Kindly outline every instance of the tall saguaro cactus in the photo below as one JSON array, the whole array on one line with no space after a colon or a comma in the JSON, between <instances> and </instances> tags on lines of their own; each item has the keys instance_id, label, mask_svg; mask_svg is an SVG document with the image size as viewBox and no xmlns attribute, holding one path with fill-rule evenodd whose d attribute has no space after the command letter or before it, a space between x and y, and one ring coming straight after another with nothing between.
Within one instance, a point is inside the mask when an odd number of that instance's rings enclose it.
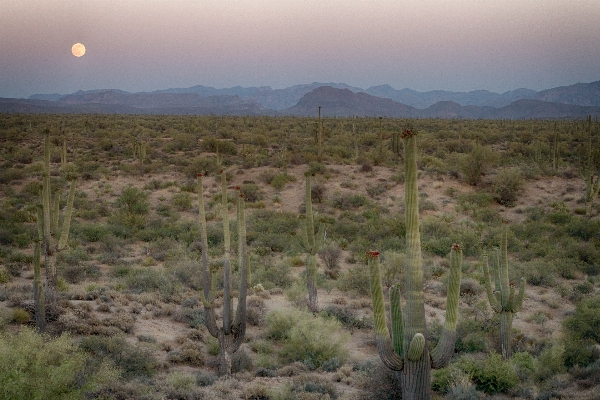
<instances>
[{"instance_id":1,"label":"tall saguaro cactus","mask_svg":"<svg viewBox=\"0 0 600 400\"><path fill-rule=\"evenodd\" d=\"M246 233L244 204L243 195L239 195L237 202L238 248L238 254L240 279L238 293L237 309L234 316L231 288L231 262L229 256L229 246L230 242L229 229L225 230L225 253L223 259L224 286L223 293L222 326L218 327L215 309L215 295L212 285L212 277L209 268L207 231L206 226L206 216L203 197L202 175L198 173L199 213L202 255L201 260L201 266L203 282L201 296L205 312L205 322L207 329L212 336L219 340L219 349L220 371L221 375L231 375L233 354L239 349L244 339L246 328L247 267ZM225 199L223 213L223 225L229 227L228 213Z\"/></svg>"},{"instance_id":2,"label":"tall saguaro cactus","mask_svg":"<svg viewBox=\"0 0 600 400\"><path fill-rule=\"evenodd\" d=\"M46 324L45 317L45 296L41 276L41 245L43 238L43 214L42 207L38 205L37 212L37 217L38 237L35 241L34 256L33 263L34 261L34 279L33 283L34 305L36 324L36 328L38 332L44 332Z\"/></svg>"},{"instance_id":3,"label":"tall saguaro cactus","mask_svg":"<svg viewBox=\"0 0 600 400\"><path fill-rule=\"evenodd\" d=\"M581 174L586 186L586 194L585 198L586 202L586 215L589 219L592 213L592 209L594 201L597 198L600 191L600 149L596 137L594 142L593 128L598 129L598 122L593 127L591 116L588 116L586 120L586 130L587 134L582 163L580 169Z\"/></svg>"},{"instance_id":4,"label":"tall saguaro cactus","mask_svg":"<svg viewBox=\"0 0 600 400\"><path fill-rule=\"evenodd\" d=\"M321 246L323 235L323 224L320 225L318 233L315 235L314 224L314 217L312 209L310 174L306 173L305 203L306 215L302 240L302 245L307 254L306 265L306 276L309 302L308 307L311 312L318 312L317 281L317 271L318 267L317 260L317 254Z\"/></svg>"},{"instance_id":5,"label":"tall saguaro cactus","mask_svg":"<svg viewBox=\"0 0 600 400\"><path fill-rule=\"evenodd\" d=\"M441 339L433 350L429 351L427 340L423 288L423 273L419 226L416 156L416 139L412 130L406 130L403 134L405 145L405 165L406 237L407 246L405 280L405 308L402 312L400 289L398 285L394 285L390 291L391 324L392 330L391 336L386 322L383 292L380 275L378 252L368 252L367 256L370 272L377 347L380 357L387 367L397 372L402 388L402 399L407 400L427 400L431 398L431 368L443 368L447 365L454 352L458 314L458 306L460 287L462 254L459 245L454 245L451 250L451 259L450 278L448 284L446 319Z\"/></svg>"},{"instance_id":6,"label":"tall saguaro cactus","mask_svg":"<svg viewBox=\"0 0 600 400\"><path fill-rule=\"evenodd\" d=\"M76 185L76 178L72 175L68 177L71 181L66 210L63 219L62 225L59 230L59 212L60 192L57 192L52 200L52 190L50 182L50 150L49 129L44 130L44 163L43 176L42 199L42 211L43 253L45 257L46 281L48 297L51 302L55 294L57 281L56 257L57 253L67 248L67 246L74 201Z\"/></svg>"},{"instance_id":7,"label":"tall saguaro cactus","mask_svg":"<svg viewBox=\"0 0 600 400\"><path fill-rule=\"evenodd\" d=\"M500 330L501 352L504 359L509 359L512 355L512 323L514 314L520 311L523 302L525 289L525 277L521 278L519 291L515 294L515 288L509 279L508 268L507 245L507 228L505 228L502 234L500 249L495 249L494 260L493 279L494 287L492 287L492 281L489 268L487 254L484 258L483 264L486 292L490 305L494 312L499 313L500 325Z\"/></svg>"}]
</instances>

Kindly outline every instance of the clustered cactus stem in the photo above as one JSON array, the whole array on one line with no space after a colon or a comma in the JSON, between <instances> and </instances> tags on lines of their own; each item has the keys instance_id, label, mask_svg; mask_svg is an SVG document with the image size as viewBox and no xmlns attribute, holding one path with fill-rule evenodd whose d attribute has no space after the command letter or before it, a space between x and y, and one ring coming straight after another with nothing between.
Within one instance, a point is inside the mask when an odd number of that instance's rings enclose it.
<instances>
[{"instance_id":1,"label":"clustered cactus stem","mask_svg":"<svg viewBox=\"0 0 600 400\"><path fill-rule=\"evenodd\" d=\"M56 255L67 248L75 194L76 188L76 177L72 174L66 174L71 181L66 210L63 219L62 227L59 228L59 213L60 191L55 192L54 200L52 197L52 190L50 182L50 132L47 128L44 132L44 158L42 196L42 215L43 253L45 257L46 281L46 289L48 300L52 302L55 295L57 280Z\"/></svg>"},{"instance_id":2,"label":"clustered cactus stem","mask_svg":"<svg viewBox=\"0 0 600 400\"><path fill-rule=\"evenodd\" d=\"M499 314L500 324L500 333L501 351L503 359L509 359L512 355L512 323L514 315L521 310L524 297L525 287L526 282L524 277L521 278L520 285L518 293L515 293L515 287L509 279L508 267L507 244L507 228L504 228L502 235L500 249L495 249L493 271L493 282L491 277L488 262L488 256L484 255L483 265L486 291L489 303L493 311Z\"/></svg>"},{"instance_id":3,"label":"clustered cactus stem","mask_svg":"<svg viewBox=\"0 0 600 400\"><path fill-rule=\"evenodd\" d=\"M209 266L206 215L203 197L202 175L198 174L199 217L201 241L201 266L203 282L200 294L205 312L205 324L210 334L218 340L219 346L219 357L220 365L219 372L223 375L230 375L232 371L232 359L234 354L240 347L244 339L246 328L247 267L246 231L245 222L244 200L242 194L239 194L237 202L238 246L238 258L240 278L238 293L237 309L234 316L231 288L231 262L229 257L230 239L229 228L224 231L226 242L223 260L223 272L224 280L223 293L222 326L218 327L215 309L215 295ZM223 213L223 224L228 227L229 223L226 191L225 172L222 171Z\"/></svg>"},{"instance_id":4,"label":"clustered cactus stem","mask_svg":"<svg viewBox=\"0 0 600 400\"><path fill-rule=\"evenodd\" d=\"M367 262L369 266L377 346L380 357L386 366L397 372L402 388L402 398L412 400L431 400L431 368L442 368L448 364L454 352L456 333L461 274L462 253L459 245L453 245L451 249L451 263L447 297L446 320L440 340L433 350L429 351L427 340L423 291L423 273L419 226L416 156L416 140L413 130L407 129L402 134L405 144L405 165L406 237L407 249L406 260L405 283L404 287L406 304L403 312L401 305L401 296L398 284L393 285L390 291L391 336L386 322L384 301L379 264L379 253L375 251L367 252Z\"/></svg>"},{"instance_id":5,"label":"clustered cactus stem","mask_svg":"<svg viewBox=\"0 0 600 400\"><path fill-rule=\"evenodd\" d=\"M303 234L302 246L307 254L306 265L306 273L308 296L308 307L311 312L318 312L317 279L317 273L318 267L317 258L317 254L320 248L324 234L323 229L324 225L320 224L319 229L317 234L315 234L314 223L314 217L312 209L311 189L310 174L306 173L305 203L306 215Z\"/></svg>"}]
</instances>

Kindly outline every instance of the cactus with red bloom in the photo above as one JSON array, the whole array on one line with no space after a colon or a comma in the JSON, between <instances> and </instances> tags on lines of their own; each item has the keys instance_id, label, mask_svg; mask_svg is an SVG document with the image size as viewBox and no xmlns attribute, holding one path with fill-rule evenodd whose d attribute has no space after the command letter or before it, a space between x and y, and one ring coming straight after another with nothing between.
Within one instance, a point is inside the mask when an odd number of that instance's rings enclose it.
<instances>
[{"instance_id":1,"label":"cactus with red bloom","mask_svg":"<svg viewBox=\"0 0 600 400\"><path fill-rule=\"evenodd\" d=\"M397 372L402 388L402 398L410 400L431 399L431 368L443 368L447 365L454 352L458 314L458 306L460 287L462 253L459 245L453 245L451 249L451 263L447 297L446 318L441 338L435 348L429 352L427 340L423 291L423 273L419 226L417 173L416 160L416 139L412 130L408 129L403 134L405 145L405 170L406 232L407 251L406 255L405 290L406 305L402 311L400 288L396 283L390 290L391 336L386 321L383 292L380 275L379 260L379 253L375 251L367 252L367 259L370 271L371 291L373 304L377 347L381 359L387 367Z\"/></svg>"}]
</instances>

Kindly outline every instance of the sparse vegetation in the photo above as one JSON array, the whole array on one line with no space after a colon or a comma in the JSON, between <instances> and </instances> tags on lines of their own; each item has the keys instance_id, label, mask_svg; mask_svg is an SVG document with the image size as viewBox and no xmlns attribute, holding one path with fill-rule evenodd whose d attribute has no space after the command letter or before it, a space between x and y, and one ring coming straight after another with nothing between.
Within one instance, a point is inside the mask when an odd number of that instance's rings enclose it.
<instances>
[{"instance_id":1,"label":"sparse vegetation","mask_svg":"<svg viewBox=\"0 0 600 400\"><path fill-rule=\"evenodd\" d=\"M0 372L19 376L18 394L6 374L1 377L5 398L284 398L398 398L400 391L395 372L384 366L377 356L366 251L381 251L381 279L385 310L389 310L388 293L395 284L406 294L407 254L404 185L410 180L400 161L407 155L397 139L407 120L360 118L322 118L323 134L320 156L315 138L316 119L300 117L245 117L130 115L10 115L0 115L0 364ZM588 179L595 157L588 158L589 131L595 141L597 121L495 121L491 120L410 120L419 135L417 165L427 336L431 350L441 341L450 273L449 253L452 243L460 243L463 254L456 346L447 366L432 374L433 397L454 399L509 398L570 398L576 392L591 399L600 382L597 325L600 266L600 204ZM59 228L67 209L68 176L78 171L70 233L64 249L56 254L57 278L56 301L43 312L50 337L34 333L27 327L37 320L33 293L37 210L44 175L42 134L48 127L50 142L50 187L65 189L58 204ZM231 256L231 290L227 296L222 257L226 246L223 209L230 215L230 244L239 245L234 190L237 185L247 199L248 295L245 338L231 360L232 377L219 379L219 343L206 329L207 317L199 291L202 287L201 259L206 253L215 318L221 326L227 304L236 309L239 294L240 260ZM526 277L525 305L513 322L509 342L515 352L510 360L501 359L500 317L488 305L481 255L502 244L502 221L509 221L506 243L509 286ZM315 313L307 312L306 250L301 246L306 206L305 172L311 175L310 195L315 234L322 225L322 244L314 257L319 305ZM203 172L207 248L202 249L195 178ZM223 206L219 170L226 169L228 206ZM67 141L69 168L62 168L64 137ZM15 369L26 360L37 360L35 369ZM560 136L558 160L553 154L555 137ZM46 273L43 262L40 271L43 281Z\"/></svg>"}]
</instances>

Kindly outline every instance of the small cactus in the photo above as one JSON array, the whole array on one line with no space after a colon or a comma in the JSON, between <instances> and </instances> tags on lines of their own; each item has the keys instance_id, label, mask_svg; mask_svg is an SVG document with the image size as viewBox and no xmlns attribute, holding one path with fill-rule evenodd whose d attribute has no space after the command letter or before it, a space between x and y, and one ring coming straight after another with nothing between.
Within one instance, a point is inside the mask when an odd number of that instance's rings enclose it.
<instances>
[{"instance_id":1,"label":"small cactus","mask_svg":"<svg viewBox=\"0 0 600 400\"><path fill-rule=\"evenodd\" d=\"M315 235L314 226L314 217L312 209L310 174L306 173L306 178L305 201L306 215L302 240L302 246L307 254L306 267L307 286L309 301L308 307L311 312L318 312L317 281L317 273L318 267L317 258L317 254L320 248L324 234L323 229L324 225L320 224L318 233Z\"/></svg>"},{"instance_id":2,"label":"small cactus","mask_svg":"<svg viewBox=\"0 0 600 400\"><path fill-rule=\"evenodd\" d=\"M515 295L515 286L509 281L507 249L507 228L504 228L502 235L500 249L495 249L494 261L493 282L491 277L488 262L488 255L484 256L483 264L485 285L488 300L493 311L499 314L500 324L501 353L504 359L509 359L512 355L512 322L514 314L520 311L523 303L525 288L525 277L521 278L519 292ZM493 289L492 282L494 283Z\"/></svg>"}]
</instances>

